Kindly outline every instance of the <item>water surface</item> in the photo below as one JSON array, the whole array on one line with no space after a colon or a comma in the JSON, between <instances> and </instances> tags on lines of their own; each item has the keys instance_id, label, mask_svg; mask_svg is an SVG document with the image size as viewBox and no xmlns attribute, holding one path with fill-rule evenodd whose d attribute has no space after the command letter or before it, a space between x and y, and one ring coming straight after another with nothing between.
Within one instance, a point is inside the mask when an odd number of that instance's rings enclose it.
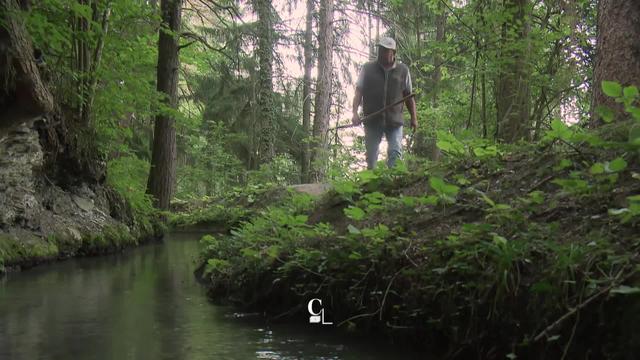
<instances>
[{"instance_id":1,"label":"water surface","mask_svg":"<svg viewBox=\"0 0 640 360\"><path fill-rule=\"evenodd\" d=\"M30 360L39 359L373 359L400 359L409 357L398 353L395 349L360 340L348 339L333 329L306 324L278 325L268 324L261 316L243 316L234 312L233 308L216 306L207 301L203 287L197 284L193 275L200 234L168 234L163 244L151 244L116 255L77 259L41 266L24 272L9 274L0 280L0 359Z\"/></svg>"}]
</instances>

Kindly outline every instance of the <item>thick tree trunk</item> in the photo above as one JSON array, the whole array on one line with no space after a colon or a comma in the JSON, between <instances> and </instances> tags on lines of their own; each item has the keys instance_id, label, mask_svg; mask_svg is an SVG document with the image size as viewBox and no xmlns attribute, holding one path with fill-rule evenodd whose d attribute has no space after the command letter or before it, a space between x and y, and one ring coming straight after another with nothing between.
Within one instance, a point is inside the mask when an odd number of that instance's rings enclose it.
<instances>
[{"instance_id":1,"label":"thick tree trunk","mask_svg":"<svg viewBox=\"0 0 640 360\"><path fill-rule=\"evenodd\" d=\"M314 181L319 182L324 178L326 165L328 154L328 143L327 130L329 126L332 87L333 27L333 0L321 0L319 12L318 69L318 75L316 89L315 105L313 129L314 145L312 161L313 173Z\"/></svg>"},{"instance_id":2,"label":"thick tree trunk","mask_svg":"<svg viewBox=\"0 0 640 360\"><path fill-rule=\"evenodd\" d=\"M33 55L34 51L30 37L18 13L20 9L16 0L1 0L0 5L1 20L3 24L0 28L0 48L4 50L0 56L0 108L0 130L19 124L42 114L49 113L54 110L54 98L40 77L40 73Z\"/></svg>"},{"instance_id":3,"label":"thick tree trunk","mask_svg":"<svg viewBox=\"0 0 640 360\"><path fill-rule=\"evenodd\" d=\"M258 17L258 47L257 51L259 59L258 99L259 116L258 125L259 129L257 139L258 154L259 164L269 163L275 156L276 121L274 112L273 89L273 49L275 41L274 36L274 16L271 2L267 0L254 0L253 5Z\"/></svg>"},{"instance_id":4,"label":"thick tree trunk","mask_svg":"<svg viewBox=\"0 0 640 360\"><path fill-rule=\"evenodd\" d=\"M151 167L148 181L147 192L153 196L155 206L160 209L168 209L175 188L176 170L176 139L175 120L165 113L156 117L153 143ZM179 41L178 36L181 26L181 16L182 0L161 0L161 8L163 24L159 32L157 78L157 90L167 95L165 101L169 108L177 109L177 89L179 73Z\"/></svg>"},{"instance_id":5,"label":"thick tree trunk","mask_svg":"<svg viewBox=\"0 0 640 360\"><path fill-rule=\"evenodd\" d=\"M505 26L503 34L503 42L504 46L501 56L501 69L498 75L496 99L497 121L496 137L501 141L512 142L529 137L530 127L529 119L530 101L529 67L527 62L528 50L528 27L527 18L528 0L506 0L505 5L505 10L510 16Z\"/></svg>"},{"instance_id":6,"label":"thick tree trunk","mask_svg":"<svg viewBox=\"0 0 640 360\"><path fill-rule=\"evenodd\" d=\"M597 50L593 86L593 108L600 106L606 106L614 110L618 117L623 113L622 105L617 103L603 93L601 85L603 81L614 81L626 86L631 85L640 86L640 0L600 0L598 8L598 30L596 46ZM596 116L592 116L592 125L596 126L599 122Z\"/></svg>"},{"instance_id":7,"label":"thick tree trunk","mask_svg":"<svg viewBox=\"0 0 640 360\"><path fill-rule=\"evenodd\" d=\"M304 141L302 145L301 172L301 177L302 183L308 183L310 180L310 162L311 156L310 151L311 121L311 83L312 71L314 63L313 58L313 22L314 0L307 0L307 9L304 48L304 67L303 100L303 123Z\"/></svg>"}]
</instances>

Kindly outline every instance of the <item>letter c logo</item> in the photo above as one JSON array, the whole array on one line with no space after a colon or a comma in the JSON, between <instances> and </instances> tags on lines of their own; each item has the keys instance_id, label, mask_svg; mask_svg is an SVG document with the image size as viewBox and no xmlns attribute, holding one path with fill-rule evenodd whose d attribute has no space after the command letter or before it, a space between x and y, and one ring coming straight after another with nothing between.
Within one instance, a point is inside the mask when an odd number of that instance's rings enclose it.
<instances>
[{"instance_id":1,"label":"letter c logo","mask_svg":"<svg viewBox=\"0 0 640 360\"><path fill-rule=\"evenodd\" d=\"M320 306L322 305L322 301L320 299L316 298L312 299L308 302L308 310L309 314L316 316L320 315L322 312L322 307L320 307L320 311L316 313L316 312L313 311L313 306L314 302L318 302Z\"/></svg>"}]
</instances>

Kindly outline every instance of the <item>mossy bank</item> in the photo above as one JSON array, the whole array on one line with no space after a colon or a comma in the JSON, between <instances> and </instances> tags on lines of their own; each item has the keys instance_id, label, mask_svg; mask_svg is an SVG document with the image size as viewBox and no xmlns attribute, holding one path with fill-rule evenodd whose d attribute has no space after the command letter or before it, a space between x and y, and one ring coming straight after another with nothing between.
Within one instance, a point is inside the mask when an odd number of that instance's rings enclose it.
<instances>
[{"instance_id":1,"label":"mossy bank","mask_svg":"<svg viewBox=\"0 0 640 360\"><path fill-rule=\"evenodd\" d=\"M130 200L107 184L104 164L98 159L79 161L74 157L65 158L66 152L53 152L42 145L43 119L34 123L24 124L16 127L0 138L0 272L34 265L42 262L79 255L90 255L117 251L160 236L164 229L155 212L148 209L144 211L131 206Z\"/></svg>"}]
</instances>

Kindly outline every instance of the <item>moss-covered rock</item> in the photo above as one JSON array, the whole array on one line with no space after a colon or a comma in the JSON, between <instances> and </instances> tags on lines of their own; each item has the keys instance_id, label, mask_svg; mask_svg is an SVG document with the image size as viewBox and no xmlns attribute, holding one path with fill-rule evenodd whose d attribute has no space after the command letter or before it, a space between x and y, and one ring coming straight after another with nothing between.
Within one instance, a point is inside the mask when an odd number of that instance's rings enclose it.
<instances>
[{"instance_id":1,"label":"moss-covered rock","mask_svg":"<svg viewBox=\"0 0 640 360\"><path fill-rule=\"evenodd\" d=\"M32 236L25 235L21 240L15 235L0 234L0 262L6 267L10 267L18 265L31 265L54 259L58 256L59 250L57 245L54 241L45 240Z\"/></svg>"}]
</instances>

